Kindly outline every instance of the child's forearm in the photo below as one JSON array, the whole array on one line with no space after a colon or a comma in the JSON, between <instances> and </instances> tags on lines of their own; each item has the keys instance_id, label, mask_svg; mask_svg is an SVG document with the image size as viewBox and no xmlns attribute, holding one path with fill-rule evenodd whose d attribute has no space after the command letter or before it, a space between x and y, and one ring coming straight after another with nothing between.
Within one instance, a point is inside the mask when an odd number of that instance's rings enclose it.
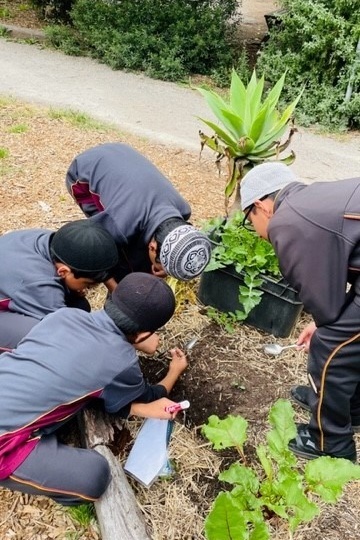
<instances>
[{"instance_id":1,"label":"child's forearm","mask_svg":"<svg viewBox=\"0 0 360 540\"><path fill-rule=\"evenodd\" d=\"M175 403L167 398L161 398L161 399L148 403L143 403L135 402L131 404L130 415L133 415L145 418L174 419L175 415L166 411L166 407Z\"/></svg>"},{"instance_id":2,"label":"child's forearm","mask_svg":"<svg viewBox=\"0 0 360 540\"><path fill-rule=\"evenodd\" d=\"M187 361L186 356L182 350L178 348L175 348L170 350L172 358L167 374L158 384L163 385L166 389L168 393L170 392L178 379L181 375L186 369L188 364Z\"/></svg>"},{"instance_id":3,"label":"child's forearm","mask_svg":"<svg viewBox=\"0 0 360 540\"><path fill-rule=\"evenodd\" d=\"M184 370L173 368L170 367L167 374L166 375L158 384L164 386L169 394L176 382L183 372Z\"/></svg>"}]
</instances>

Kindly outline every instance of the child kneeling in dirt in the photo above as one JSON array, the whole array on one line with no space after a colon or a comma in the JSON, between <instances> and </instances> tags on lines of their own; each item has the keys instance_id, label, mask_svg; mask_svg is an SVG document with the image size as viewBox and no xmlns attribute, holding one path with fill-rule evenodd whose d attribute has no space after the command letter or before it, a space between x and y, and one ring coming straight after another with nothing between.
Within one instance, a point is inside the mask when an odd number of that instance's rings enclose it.
<instances>
[{"instance_id":1,"label":"child kneeling in dirt","mask_svg":"<svg viewBox=\"0 0 360 540\"><path fill-rule=\"evenodd\" d=\"M56 231L38 228L12 231L0 237L0 252L2 261L0 267L0 351L15 348L21 339L45 316L63 307L74 307L90 311L90 305L85 296L86 290L112 277L112 271L118 260L117 247L110 234L100 226L83 219L67 223Z\"/></svg>"},{"instance_id":2,"label":"child kneeling in dirt","mask_svg":"<svg viewBox=\"0 0 360 540\"><path fill-rule=\"evenodd\" d=\"M175 299L171 288L160 278L144 273L132 273L122 280L105 303L104 309L90 313L77 309L63 308L46 317L34 327L13 352L7 352L2 355L0 365L1 404L0 417L0 486L27 493L45 495L64 505L75 505L94 501L104 493L111 480L110 469L106 459L94 450L70 447L58 441L55 431L91 401L100 400L107 412L116 413L125 418L130 415L168 419L175 417L164 409L174 403L166 397L187 366L186 355L179 349L173 349L167 375L156 385L150 385L145 382L138 360L136 350L151 354L155 352L160 339L154 332L171 318L175 309Z\"/></svg>"}]
</instances>

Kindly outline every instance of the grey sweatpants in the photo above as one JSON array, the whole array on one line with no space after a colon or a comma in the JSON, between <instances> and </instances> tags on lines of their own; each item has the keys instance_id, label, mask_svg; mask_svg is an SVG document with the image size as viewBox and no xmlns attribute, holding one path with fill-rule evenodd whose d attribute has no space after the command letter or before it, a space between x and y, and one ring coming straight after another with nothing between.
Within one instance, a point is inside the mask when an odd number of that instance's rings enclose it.
<instances>
[{"instance_id":1,"label":"grey sweatpants","mask_svg":"<svg viewBox=\"0 0 360 540\"><path fill-rule=\"evenodd\" d=\"M21 339L39 322L39 319L13 312L7 311L0 311L0 353L7 349L12 349L16 347Z\"/></svg>"},{"instance_id":2,"label":"grey sweatpants","mask_svg":"<svg viewBox=\"0 0 360 540\"><path fill-rule=\"evenodd\" d=\"M8 349L12 349L16 348L21 339L27 335L30 331L40 320L37 318L10 311L0 311L0 354ZM90 312L91 308L88 300L84 297L78 296L74 294L65 294L65 304L69 307L73 307Z\"/></svg>"},{"instance_id":3,"label":"grey sweatpants","mask_svg":"<svg viewBox=\"0 0 360 540\"><path fill-rule=\"evenodd\" d=\"M63 505L77 505L92 502L101 497L111 480L110 468L106 459L94 450L76 448L61 444L57 440L56 435L52 434L43 437L32 452L18 468L6 479L0 481L0 486L13 490L29 494L46 496Z\"/></svg>"}]
</instances>

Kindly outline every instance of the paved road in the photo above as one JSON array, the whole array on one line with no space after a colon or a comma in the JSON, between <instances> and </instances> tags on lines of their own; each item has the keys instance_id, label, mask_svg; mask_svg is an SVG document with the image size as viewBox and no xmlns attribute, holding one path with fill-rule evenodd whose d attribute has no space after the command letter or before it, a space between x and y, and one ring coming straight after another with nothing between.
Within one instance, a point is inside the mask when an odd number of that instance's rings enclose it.
<instances>
[{"instance_id":1,"label":"paved road","mask_svg":"<svg viewBox=\"0 0 360 540\"><path fill-rule=\"evenodd\" d=\"M144 76L115 71L90 59L66 56L58 52L40 48L36 46L12 42L0 38L0 94L11 95L32 103L51 105L58 108L66 107L85 112L103 121L110 121L126 131L151 138L155 141L169 144L195 151L199 150L198 130L203 126L196 116L208 118L211 116L200 94L194 90L174 84L150 79ZM292 146L298 156L293 169L306 181L325 179L336 179L360 175L360 135L342 138L332 138L315 135L302 128Z\"/></svg>"}]
</instances>

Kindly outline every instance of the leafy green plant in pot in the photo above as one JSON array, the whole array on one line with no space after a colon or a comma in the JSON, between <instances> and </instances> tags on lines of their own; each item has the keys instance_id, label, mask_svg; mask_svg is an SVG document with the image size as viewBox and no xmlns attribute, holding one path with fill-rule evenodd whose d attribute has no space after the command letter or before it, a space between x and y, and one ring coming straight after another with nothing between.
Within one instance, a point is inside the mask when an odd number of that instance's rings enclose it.
<instances>
[{"instance_id":1,"label":"leafy green plant in pot","mask_svg":"<svg viewBox=\"0 0 360 540\"><path fill-rule=\"evenodd\" d=\"M228 171L224 188L225 208L225 218L211 220L208 226L211 238L215 245L211 262L200 280L199 298L203 302L230 314L232 321L244 321L284 338L289 334L301 310L301 305L294 290L282 279L275 254L270 244L242 226L243 215L240 211L240 184L247 172L257 165L269 161L279 161L288 165L292 164L295 158L293 150L284 155L296 130L293 123L292 115L302 93L282 112L278 108L279 99L284 85L286 72L284 73L263 99L264 76L258 79L254 70L247 87L233 70L228 102L213 90L199 89L219 123L199 118L215 132L211 137L200 131L200 136L202 148L207 147L216 153L216 163L221 171L221 164L226 162ZM257 322L258 317L252 310L262 302L263 292L271 294L278 300L280 295L296 306L292 311L294 321L289 320L290 313L287 308L283 314L288 324L276 327L279 314L278 305L273 309L266 306L266 311L270 320ZM227 275L226 280L230 280L228 269L241 275L236 296L232 285L228 294L218 281L220 268ZM267 275L271 279L270 288L264 285ZM263 319L265 309L258 310ZM286 134L284 143L280 139ZM220 302L218 300L220 289L221 293ZM275 286L280 282L280 288ZM215 315L214 310L210 314Z\"/></svg>"}]
</instances>

